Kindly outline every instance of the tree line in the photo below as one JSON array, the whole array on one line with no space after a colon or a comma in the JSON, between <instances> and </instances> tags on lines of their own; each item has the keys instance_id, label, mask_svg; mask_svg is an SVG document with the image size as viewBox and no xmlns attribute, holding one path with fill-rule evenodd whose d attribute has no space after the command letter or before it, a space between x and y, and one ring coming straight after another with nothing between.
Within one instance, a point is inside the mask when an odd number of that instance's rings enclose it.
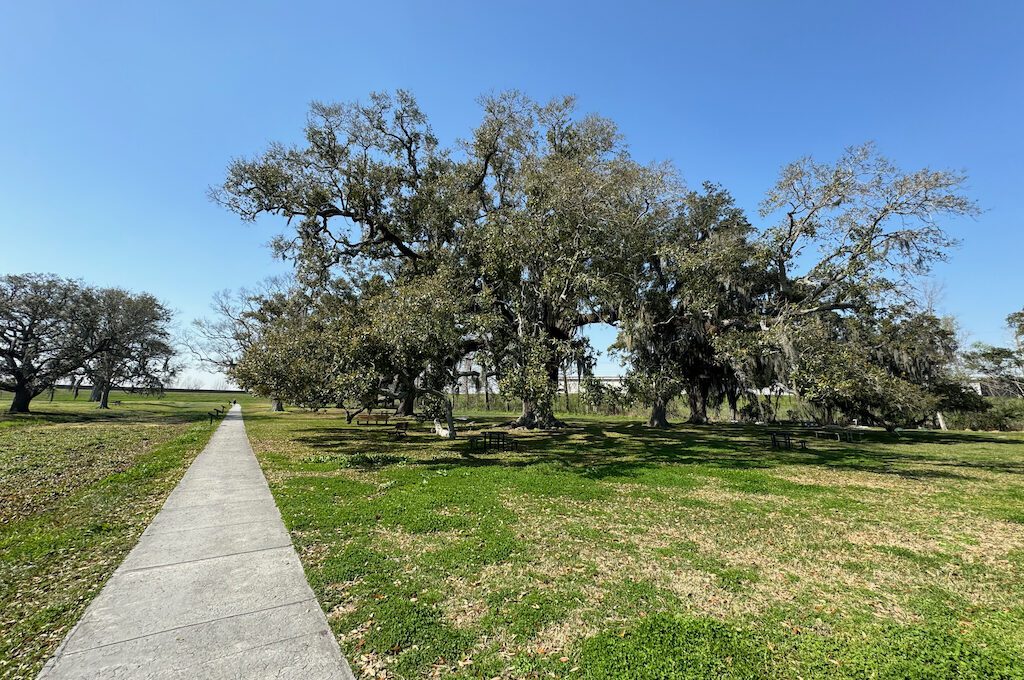
<instances>
[{"instance_id":1,"label":"tree line","mask_svg":"<svg viewBox=\"0 0 1024 680\"><path fill-rule=\"evenodd\" d=\"M976 343L964 355L966 367L982 382L983 388L993 396L1020 398L1024 398L1024 308L1007 316L1006 321L1012 340L1010 346L995 346L985 343Z\"/></svg>"},{"instance_id":2,"label":"tree line","mask_svg":"<svg viewBox=\"0 0 1024 680\"><path fill-rule=\"evenodd\" d=\"M915 301L914 285L957 244L943 228L943 220L979 214L960 172L930 169L902 170L869 144L849 148L833 163L804 157L783 167L753 223L725 188L712 182L688 189L672 162L642 163L634 158L614 122L601 116L579 114L571 97L540 103L516 91L480 98L480 123L454 144L442 144L410 92L373 93L366 102L312 105L301 144L272 144L260 155L233 161L211 198L246 220L275 215L288 226L273 243L274 253L294 263L294 276L260 290L221 295L216 319L198 321L198 351L245 388L274 399L311 407L341 405L352 410L392 404L403 414L419 406L444 418L455 433L446 390L464 376L495 381L523 404L515 426L558 427L554 409L560 367L570 365L585 377L595 364L584 330L602 322L618 327L617 349L627 362L626 389L650 407L649 425L664 428L669 401L686 396L692 422L706 422L708 409L727 403L735 414L762 420L774 419L771 390L795 391L829 418L840 415L891 428L922 423L944 409L984 408L954 369L958 349L954 325Z\"/></svg>"},{"instance_id":3,"label":"tree line","mask_svg":"<svg viewBox=\"0 0 1024 680\"><path fill-rule=\"evenodd\" d=\"M164 304L148 293L135 293L119 288L102 288L50 274L23 274L0 276L0 389L14 393L9 413L28 413L31 401L63 380L69 380L76 388L87 380L92 388L91 398L103 409L108 408L110 390L117 387L158 392L176 372L170 326L173 314Z\"/></svg>"}]
</instances>

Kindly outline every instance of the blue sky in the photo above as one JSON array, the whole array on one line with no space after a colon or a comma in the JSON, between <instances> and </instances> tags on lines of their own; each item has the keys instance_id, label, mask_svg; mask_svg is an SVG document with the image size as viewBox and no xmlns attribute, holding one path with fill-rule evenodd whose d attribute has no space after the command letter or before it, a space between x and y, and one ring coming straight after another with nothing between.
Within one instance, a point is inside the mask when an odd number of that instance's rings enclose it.
<instances>
[{"instance_id":1,"label":"blue sky","mask_svg":"<svg viewBox=\"0 0 1024 680\"><path fill-rule=\"evenodd\" d=\"M259 152L269 141L298 139L310 100L350 100L399 86L414 91L443 141L467 134L480 115L474 101L479 94L516 87L539 99L574 93L582 109L616 119L638 159L675 161L691 186L708 179L724 184L751 215L782 164L806 154L832 159L847 145L872 140L901 166L963 168L984 215L947 225L964 243L935 273L945 292L940 308L958 318L972 340L1004 341L1003 317L1024 305L1024 134L1024 2L549 2L89 2L3 3L0 21L0 272L51 271L100 284L152 291L177 309L183 322L204 314L213 291L251 284L282 269L263 245L281 228L273 219L249 226L206 200L206 187L219 181L230 158ZM604 360L598 370L617 370Z\"/></svg>"}]
</instances>

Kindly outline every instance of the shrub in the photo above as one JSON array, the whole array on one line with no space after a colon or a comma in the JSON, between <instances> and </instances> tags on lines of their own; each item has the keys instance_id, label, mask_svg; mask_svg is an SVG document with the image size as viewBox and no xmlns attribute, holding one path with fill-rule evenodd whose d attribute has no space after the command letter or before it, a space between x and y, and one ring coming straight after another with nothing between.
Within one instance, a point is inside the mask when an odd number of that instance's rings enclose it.
<instances>
[{"instance_id":1,"label":"shrub","mask_svg":"<svg viewBox=\"0 0 1024 680\"><path fill-rule=\"evenodd\" d=\"M947 425L953 429L1016 431L1024 430L1024 400L1012 398L997 397L985 399L992 407L981 412L954 412L946 415Z\"/></svg>"}]
</instances>

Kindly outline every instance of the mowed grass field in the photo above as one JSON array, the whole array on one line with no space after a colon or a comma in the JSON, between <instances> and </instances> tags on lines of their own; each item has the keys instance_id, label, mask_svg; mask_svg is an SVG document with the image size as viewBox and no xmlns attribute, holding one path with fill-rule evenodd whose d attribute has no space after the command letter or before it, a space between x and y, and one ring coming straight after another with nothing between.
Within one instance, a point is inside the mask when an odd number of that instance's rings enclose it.
<instances>
[{"instance_id":1,"label":"mowed grass field","mask_svg":"<svg viewBox=\"0 0 1024 680\"><path fill-rule=\"evenodd\" d=\"M513 433L525 447L518 453L470 453L464 439L448 443L414 427L407 440L393 441L384 427L348 427L339 413L271 412L247 409L246 426L314 589L347 656L362 677L599 678L1024 678L1024 437L1018 434L915 432L900 437L875 431L856 444L810 439L808 450L771 451L763 428L737 426L677 427L665 432L646 430L637 420L573 419L562 433ZM480 413L469 432L499 424Z\"/></svg>"},{"instance_id":2,"label":"mowed grass field","mask_svg":"<svg viewBox=\"0 0 1024 680\"><path fill-rule=\"evenodd\" d=\"M213 431L206 412L238 395L206 393L169 393L163 398L114 392L110 399L123 402L107 411L98 411L83 392L75 402L67 392L58 391L52 403L45 394L32 402L32 415L6 415L10 395L0 391L0 582L0 678L33 678L134 544Z\"/></svg>"}]
</instances>

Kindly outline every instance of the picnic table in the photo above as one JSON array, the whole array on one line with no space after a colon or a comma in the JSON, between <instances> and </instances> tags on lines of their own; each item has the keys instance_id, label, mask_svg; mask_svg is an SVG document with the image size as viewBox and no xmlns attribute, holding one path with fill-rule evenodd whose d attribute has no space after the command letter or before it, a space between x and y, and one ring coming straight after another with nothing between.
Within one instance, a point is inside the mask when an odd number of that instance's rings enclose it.
<instances>
[{"instance_id":1,"label":"picnic table","mask_svg":"<svg viewBox=\"0 0 1024 680\"><path fill-rule=\"evenodd\" d=\"M796 447L803 449L807 449L805 440L794 439L794 433L789 431L770 431L769 433L772 449L792 449Z\"/></svg>"},{"instance_id":2,"label":"picnic table","mask_svg":"<svg viewBox=\"0 0 1024 680\"><path fill-rule=\"evenodd\" d=\"M515 439L502 431L486 431L469 438L469 446L471 450L479 450L488 451L492 450L505 451L519 451L519 444Z\"/></svg>"},{"instance_id":3,"label":"picnic table","mask_svg":"<svg viewBox=\"0 0 1024 680\"><path fill-rule=\"evenodd\" d=\"M816 428L812 430L816 438L833 438L837 441L845 441L853 443L863 441L863 435L860 431L834 428Z\"/></svg>"}]
</instances>

